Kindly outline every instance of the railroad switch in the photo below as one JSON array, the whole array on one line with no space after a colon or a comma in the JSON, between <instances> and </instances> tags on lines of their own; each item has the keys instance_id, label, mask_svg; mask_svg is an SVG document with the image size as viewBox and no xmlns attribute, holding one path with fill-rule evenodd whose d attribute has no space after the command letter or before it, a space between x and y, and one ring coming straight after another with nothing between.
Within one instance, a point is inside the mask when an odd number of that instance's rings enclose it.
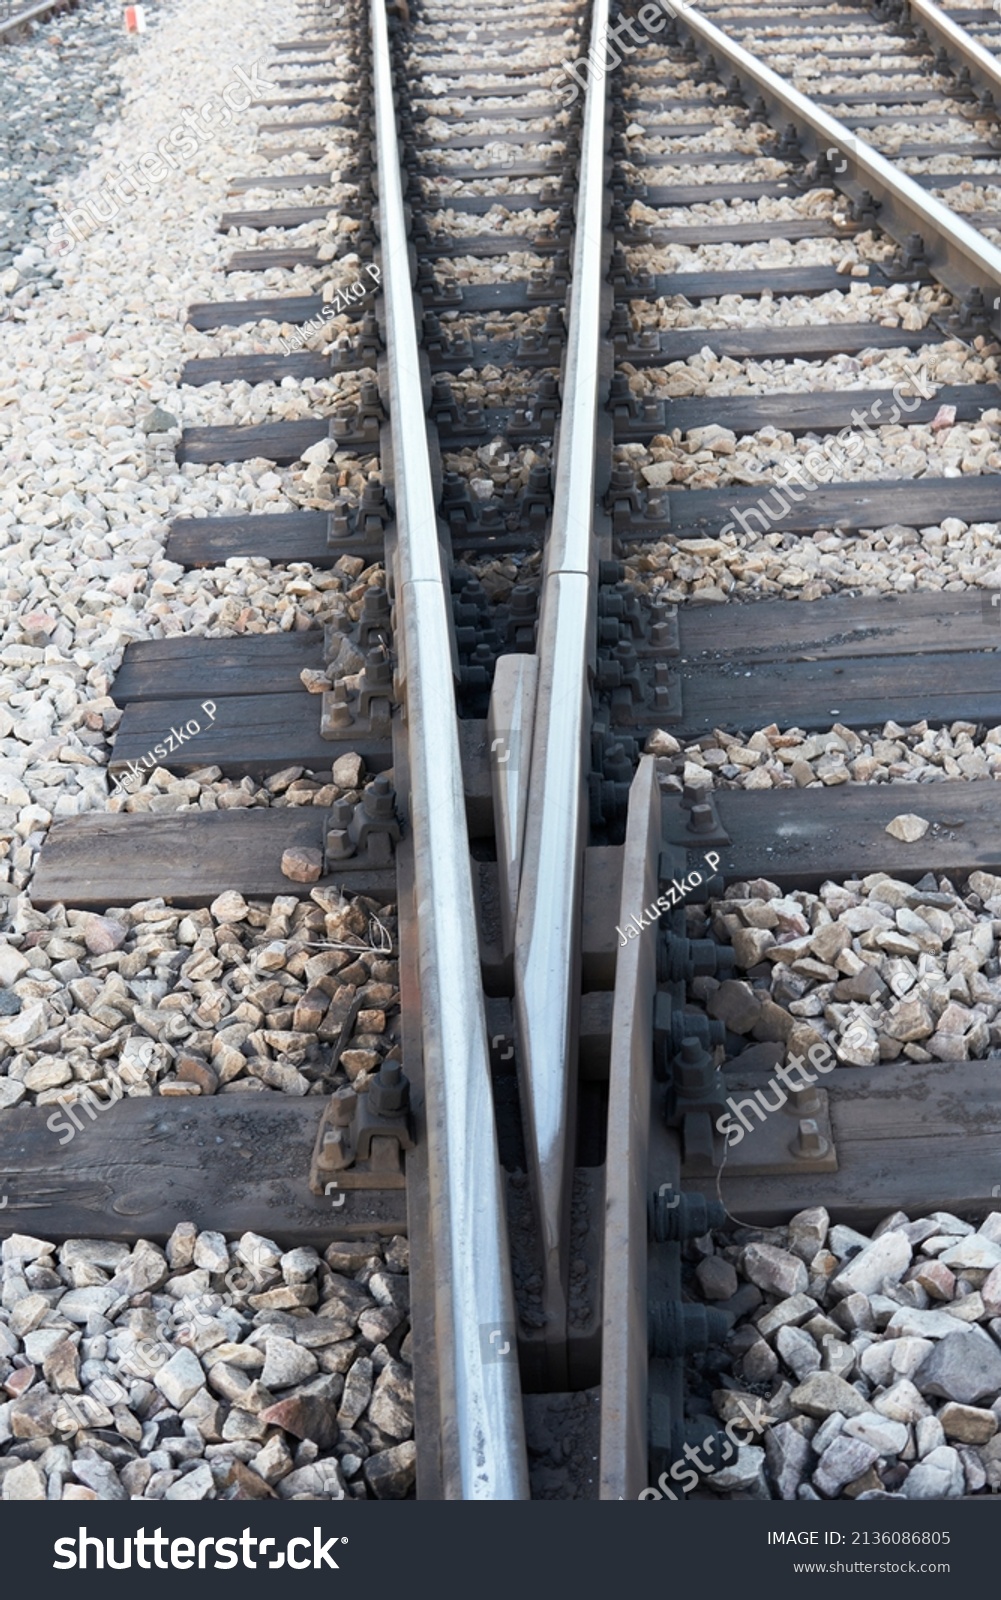
<instances>
[{"instance_id":1,"label":"railroad switch","mask_svg":"<svg viewBox=\"0 0 1001 1600\"><path fill-rule=\"evenodd\" d=\"M310 1167L309 1188L315 1194L325 1194L331 1185L341 1189L404 1188L403 1152L414 1148L410 1114L410 1086L399 1061L386 1058L363 1094L348 1085L332 1093L320 1122Z\"/></svg>"}]
</instances>

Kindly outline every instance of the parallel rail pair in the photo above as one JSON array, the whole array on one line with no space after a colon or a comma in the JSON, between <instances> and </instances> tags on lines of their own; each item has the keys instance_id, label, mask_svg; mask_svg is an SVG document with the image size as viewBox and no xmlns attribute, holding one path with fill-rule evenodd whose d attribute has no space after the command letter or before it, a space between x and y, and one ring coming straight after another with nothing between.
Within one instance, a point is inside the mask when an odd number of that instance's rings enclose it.
<instances>
[{"instance_id":1,"label":"parallel rail pair","mask_svg":"<svg viewBox=\"0 0 1001 1600\"><path fill-rule=\"evenodd\" d=\"M584 113L563 388L563 421L556 460L554 509L545 562L530 770L525 790L515 947L516 1010L526 1140L545 1252L545 1301L556 1375L567 1269L568 1154L571 1148L584 820L583 750L588 728L588 641L597 550L592 535L597 410L608 396L600 374L602 287L608 244L602 221L606 114L604 78L591 77ZM645 1170L651 1121L652 1043L648 1021L656 977L652 953L637 941L619 955L612 1040L604 1252L601 1479L602 1498L633 1497L646 1478L646 1371L647 1339ZM994 306L994 329L1001 281L1001 251L837 120L788 84L684 0L676 0L677 24L700 54L728 66L749 98L761 96L775 125L792 122L805 154L822 160L844 155L833 181L853 201L868 192L880 206L880 226L901 244L920 233L931 272L959 298ZM503 1407L491 1410L487 1385L469 1396L475 1419L490 1418L494 1468L479 1472L484 1457L464 1460L461 1442L451 1491L488 1495L523 1485L522 1444L512 1388L504 1389ZM646 759L635 780L630 812L622 906L646 905L654 898L659 797L652 762ZM927 0L908 0L916 21L986 89L1001 90L998 62ZM481 1147L465 1139L459 1172L485 1159L487 1206L496 1206L490 1108L475 1128ZM475 1083L485 1070L474 958L460 985L476 1019ZM606 0L595 0L591 18L592 59L599 60L609 19ZM502 1254L492 1253L481 1277L489 1304L507 1270ZM448 1137L445 1117L433 1128L430 1160L453 1167L455 1151L433 1148ZM468 1304L453 1299L452 1315L473 1315L482 1327L475 1277ZM472 1329L454 1333L453 1349L475 1347ZM439 1039L425 1032L426 1061L444 1049ZM448 1062L442 1082L462 1076L464 1064ZM450 1248L461 1254L464 1240L452 1230ZM455 807L456 843L461 848L463 825ZM465 914L468 883L463 874L460 903ZM425 1027L437 1024L433 1005Z\"/></svg>"}]
</instances>

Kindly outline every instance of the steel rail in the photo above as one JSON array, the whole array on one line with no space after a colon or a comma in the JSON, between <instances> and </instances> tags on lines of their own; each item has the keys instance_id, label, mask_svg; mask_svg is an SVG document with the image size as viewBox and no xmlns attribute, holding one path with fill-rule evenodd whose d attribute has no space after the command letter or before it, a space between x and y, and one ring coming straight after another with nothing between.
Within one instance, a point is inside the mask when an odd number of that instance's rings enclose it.
<instances>
[{"instance_id":1,"label":"steel rail","mask_svg":"<svg viewBox=\"0 0 1001 1600\"><path fill-rule=\"evenodd\" d=\"M41 0L43 2L11 15L11 4L0 8L0 41L35 22L41 21L49 15L68 9L76 9L77 0Z\"/></svg>"},{"instance_id":2,"label":"steel rail","mask_svg":"<svg viewBox=\"0 0 1001 1600\"><path fill-rule=\"evenodd\" d=\"M746 88L761 96L774 114L780 113L793 122L807 153L843 159L847 167L843 176L835 167L834 183L855 200L868 190L880 206L879 226L902 244L914 233L922 237L925 258L933 275L958 297L975 288L994 300L1001 291L1001 251L954 211L926 191L890 161L722 31L685 0L672 0L672 10L704 53L728 64ZM991 316L992 326L1001 328L997 306Z\"/></svg>"},{"instance_id":3,"label":"steel rail","mask_svg":"<svg viewBox=\"0 0 1001 1600\"><path fill-rule=\"evenodd\" d=\"M566 1333L567 1248L571 1180L583 850L588 816L584 780L586 743L590 732L588 674L594 568L593 518L602 266L606 98L603 78L587 87L584 109L561 418L554 479L554 505L543 571L538 638L539 676L533 732L523 853L515 928L514 977L521 1106L543 1252L543 1302L553 1384L558 1384ZM607 31L609 0L594 0L590 41L596 50Z\"/></svg>"},{"instance_id":4,"label":"steel rail","mask_svg":"<svg viewBox=\"0 0 1001 1600\"><path fill-rule=\"evenodd\" d=\"M397 611L403 635L404 693L412 781L409 801L415 877L435 1295L435 1339L441 1399L443 1488L446 1499L528 1499L529 1490L504 1199L496 1137L475 908L454 695L450 595L442 565L426 426L410 258L408 250L385 0L372 0L371 10L382 266L398 547Z\"/></svg>"},{"instance_id":5,"label":"steel rail","mask_svg":"<svg viewBox=\"0 0 1001 1600\"><path fill-rule=\"evenodd\" d=\"M636 1499L648 1480L648 1328L647 1199L649 1146L655 1125L652 1018L657 985L657 946L655 938L636 938L617 953L610 1053L609 1097L606 1151L605 1227L603 1256L599 1497L604 1500ZM661 799L654 757L643 756L630 789L619 912L623 920L657 897L661 832Z\"/></svg>"}]
</instances>

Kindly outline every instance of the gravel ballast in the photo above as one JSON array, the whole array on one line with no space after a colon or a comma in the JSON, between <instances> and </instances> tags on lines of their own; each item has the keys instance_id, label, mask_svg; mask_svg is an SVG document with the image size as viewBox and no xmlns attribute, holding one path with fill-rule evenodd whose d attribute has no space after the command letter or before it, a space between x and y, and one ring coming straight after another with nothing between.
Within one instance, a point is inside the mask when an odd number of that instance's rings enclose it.
<instances>
[{"instance_id":1,"label":"gravel ballast","mask_svg":"<svg viewBox=\"0 0 1001 1600\"><path fill-rule=\"evenodd\" d=\"M181 1221L164 1247L140 1239L133 1247L111 1241L72 1238L59 1245L16 1233L3 1241L0 1379L7 1397L0 1407L0 1496L6 1500L404 1499L412 1493L416 1456L409 1332L408 1247L404 1238L333 1243L321 1255L310 1246L286 1250L256 1233L232 1240Z\"/></svg>"},{"instance_id":2,"label":"gravel ballast","mask_svg":"<svg viewBox=\"0 0 1001 1600\"><path fill-rule=\"evenodd\" d=\"M688 1247L691 1294L701 1301L731 1311L736 1319L723 1354L709 1352L697 1382L702 1401L724 1422L755 1414L762 1423L753 1442L739 1446L736 1457L702 1479L699 1491L750 1499L950 1499L1001 1491L1001 1212L991 1212L980 1227L944 1212L913 1218L895 1211L868 1233L834 1224L820 1205L795 1215L786 1227L767 1230L744 1228L703 1238Z\"/></svg>"}]
</instances>

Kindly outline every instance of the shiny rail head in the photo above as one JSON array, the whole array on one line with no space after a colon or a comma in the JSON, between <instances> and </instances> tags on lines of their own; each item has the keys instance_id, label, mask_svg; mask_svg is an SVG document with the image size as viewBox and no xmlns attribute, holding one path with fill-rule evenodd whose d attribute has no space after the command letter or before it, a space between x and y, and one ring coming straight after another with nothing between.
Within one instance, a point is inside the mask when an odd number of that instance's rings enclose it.
<instances>
[{"instance_id":1,"label":"shiny rail head","mask_svg":"<svg viewBox=\"0 0 1001 1600\"><path fill-rule=\"evenodd\" d=\"M527 1499L529 1491L504 1193L497 1147L483 991L454 694L452 614L439 537L410 269L388 23L396 8L371 0L371 40L379 182L381 261L398 543L395 596L405 669L404 685L410 776L410 814L424 1071L430 1249L434 1282L433 1326L440 1416L442 1490L449 1499Z\"/></svg>"}]
</instances>

